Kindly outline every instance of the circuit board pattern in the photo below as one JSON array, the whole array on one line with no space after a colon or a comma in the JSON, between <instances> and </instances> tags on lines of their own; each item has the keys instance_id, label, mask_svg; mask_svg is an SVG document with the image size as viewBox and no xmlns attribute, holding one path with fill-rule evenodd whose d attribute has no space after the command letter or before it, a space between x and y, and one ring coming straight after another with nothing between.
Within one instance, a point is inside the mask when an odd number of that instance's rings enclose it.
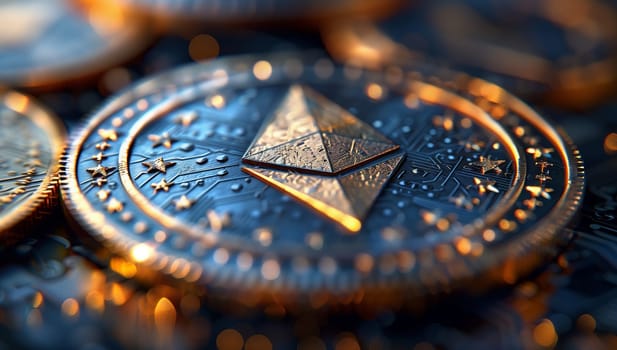
<instances>
[{"instance_id":1,"label":"circuit board pattern","mask_svg":"<svg viewBox=\"0 0 617 350\"><path fill-rule=\"evenodd\" d=\"M204 76L213 72L224 78L211 85L198 83L188 89L169 89L169 95L159 93L132 100L118 110L104 113L90 124L90 132L83 135L74 162L77 180L87 203L109 220L111 236L121 240L127 249L151 255L153 251L180 257L169 272L180 278L197 279L202 274L216 273L218 281L238 278L241 274L255 283L282 287L299 273L303 291L324 287L343 290L356 289L366 276L395 282L407 274L429 276L436 263L444 267L434 278L471 273L503 258L504 251L490 246L525 246L516 233L532 229L540 217L554 212L553 207L572 198L565 198L568 151L537 130L533 124L515 113L500 116L500 123L509 130L486 132L472 121L439 104L409 101L409 95L398 95L395 88L377 97L370 79L361 85L323 59L318 59L314 69L307 68L302 81L381 132L405 150L406 159L377 200L360 233L351 236L281 193L258 182L240 171L240 160L257 131L257 127L295 79L285 82L285 70L276 71L274 82L259 83L259 72L253 77L255 86L237 88L233 82L246 80L245 74L223 73L215 66L198 73ZM515 138L525 151L518 169L523 175L513 183L514 170L508 154L520 147L503 145L496 137ZM552 226L534 240L549 240L560 220L546 220ZM513 197L515 202L504 206L499 203L518 188L523 192ZM506 208L496 219L486 219L495 208ZM157 263L165 265L170 261L162 257ZM69 186L65 188L71 197L75 190ZM495 228L477 229L485 223ZM254 62L256 71L264 61ZM559 157L551 154L561 147ZM298 220L306 227L298 229ZM458 259L472 259L461 264Z\"/></svg>"}]
</instances>

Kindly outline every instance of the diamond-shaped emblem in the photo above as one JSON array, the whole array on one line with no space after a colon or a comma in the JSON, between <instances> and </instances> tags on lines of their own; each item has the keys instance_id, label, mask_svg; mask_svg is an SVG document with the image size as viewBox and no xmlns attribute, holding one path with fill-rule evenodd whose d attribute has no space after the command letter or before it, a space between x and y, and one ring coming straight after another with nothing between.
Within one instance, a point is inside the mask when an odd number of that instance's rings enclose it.
<instances>
[{"instance_id":1,"label":"diamond-shaped emblem","mask_svg":"<svg viewBox=\"0 0 617 350\"><path fill-rule=\"evenodd\" d=\"M244 168L246 172L296 198L354 233L361 229L361 222L384 186L403 158L403 154L393 154L399 147L379 132L320 94L305 86L293 85L274 112L264 125L243 157L245 163L251 165Z\"/></svg>"}]
</instances>

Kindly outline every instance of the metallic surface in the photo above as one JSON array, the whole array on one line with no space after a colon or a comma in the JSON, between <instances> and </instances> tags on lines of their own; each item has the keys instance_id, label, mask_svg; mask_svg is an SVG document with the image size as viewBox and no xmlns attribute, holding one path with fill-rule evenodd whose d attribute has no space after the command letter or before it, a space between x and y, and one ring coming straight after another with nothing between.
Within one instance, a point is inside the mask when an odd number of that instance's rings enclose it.
<instances>
[{"instance_id":1,"label":"metallic surface","mask_svg":"<svg viewBox=\"0 0 617 350\"><path fill-rule=\"evenodd\" d=\"M325 176L344 172L376 159L399 148L370 126L359 120L340 107L305 86L292 85L283 101L264 126L242 158L243 162L252 164L261 168L245 167L244 171L266 182L303 201L326 216L331 218L350 231L355 232L361 228L361 221L371 208L372 203L398 166L403 157L401 156L371 165L336 178ZM283 167L283 170L271 170L267 168L272 166ZM302 174L306 169L314 174Z\"/></svg>"},{"instance_id":2,"label":"metallic surface","mask_svg":"<svg viewBox=\"0 0 617 350\"><path fill-rule=\"evenodd\" d=\"M342 0L327 1L323 0L296 2L291 2L283 0L230 0L226 1L208 0L114 0L112 1L135 14L149 16L160 22L173 22L172 29L184 26L189 22L203 22L219 24L239 23L271 23L281 22L289 24L295 21L300 21L305 24L314 21L321 21L339 17L346 18L357 16L379 17L400 5L400 0L368 0L362 1Z\"/></svg>"},{"instance_id":3,"label":"metallic surface","mask_svg":"<svg viewBox=\"0 0 617 350\"><path fill-rule=\"evenodd\" d=\"M440 0L415 2L393 16L382 22L356 21L338 22L324 30L323 37L327 48L337 59L367 66L381 66L391 64L420 65L424 62L438 60L444 64L491 80L518 94L538 98L564 107L584 108L596 105L614 95L617 89L617 8L603 1L590 1L580 0L563 2L558 0L526 1L461 1Z\"/></svg>"},{"instance_id":4,"label":"metallic surface","mask_svg":"<svg viewBox=\"0 0 617 350\"><path fill-rule=\"evenodd\" d=\"M21 234L38 218L42 217L50 208L56 204L57 196L59 161L64 147L65 137L65 132L63 127L50 112L41 107L29 97L16 92L4 90L0 92L0 147L2 151L0 155L0 231L5 245L9 239Z\"/></svg>"},{"instance_id":5,"label":"metallic surface","mask_svg":"<svg viewBox=\"0 0 617 350\"><path fill-rule=\"evenodd\" d=\"M550 126L529 107L491 84L472 79L455 91L415 78L367 72L351 67L337 67L321 56L280 54L259 58L239 57L183 68L145 81L106 103L72 141L63 170L63 189L70 213L96 238L143 269L161 271L180 279L224 290L228 296L250 292L253 299L261 295L294 296L297 303L323 292L333 303L352 293L358 303L394 303L398 300L457 288L470 277L474 288L496 283L512 283L552 252L554 241L564 236L559 233L578 206L582 188L582 172L577 155ZM322 219L304 205L243 173L241 160L262 125L296 84L307 85L399 145L406 157L374 203L359 232L353 236L329 220ZM169 148L158 141L168 139Z\"/></svg>"},{"instance_id":6,"label":"metallic surface","mask_svg":"<svg viewBox=\"0 0 617 350\"><path fill-rule=\"evenodd\" d=\"M148 44L144 29L139 21L131 20L116 7L98 4L90 0L8 0L0 3L0 19L7 27L0 36L0 84L31 88L49 88L60 84L84 79L129 59ZM69 32L70 39L66 38Z\"/></svg>"}]
</instances>

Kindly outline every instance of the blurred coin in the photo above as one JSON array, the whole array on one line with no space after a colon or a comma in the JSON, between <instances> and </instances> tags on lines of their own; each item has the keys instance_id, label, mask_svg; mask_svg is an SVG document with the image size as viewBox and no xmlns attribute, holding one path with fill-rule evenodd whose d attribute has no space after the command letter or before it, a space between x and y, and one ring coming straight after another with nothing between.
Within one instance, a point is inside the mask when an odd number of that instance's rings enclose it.
<instances>
[{"instance_id":1,"label":"blurred coin","mask_svg":"<svg viewBox=\"0 0 617 350\"><path fill-rule=\"evenodd\" d=\"M250 300L274 294L280 302L336 303L353 296L356 303L387 304L461 287L478 288L498 282L512 283L545 257L578 206L583 183L579 156L537 113L496 86L472 78L460 88L466 98L416 75L406 79L400 70L379 73L338 66L318 54L281 54L256 57L227 58L182 68L151 78L107 102L74 138L66 156L62 185L68 210L90 234L143 269L157 270L182 280L209 286L222 294Z\"/></svg>"},{"instance_id":2,"label":"blurred coin","mask_svg":"<svg viewBox=\"0 0 617 350\"><path fill-rule=\"evenodd\" d=\"M335 57L370 66L390 64L412 64L431 59L439 59L446 64L451 63L472 73L495 81L519 94L545 98L550 102L568 107L583 108L597 104L615 93L617 86L617 10L601 1L565 1L553 0L531 1L461 1L439 0L416 3L387 20L377 23L354 21L333 23L323 34L326 46Z\"/></svg>"},{"instance_id":3,"label":"blurred coin","mask_svg":"<svg viewBox=\"0 0 617 350\"><path fill-rule=\"evenodd\" d=\"M142 24L126 16L116 7L109 5L102 6L95 1L87 0L9 0L0 2L0 21L6 26L0 35L0 84L30 88L51 87L85 78L121 63L133 56L148 44Z\"/></svg>"},{"instance_id":4,"label":"blurred coin","mask_svg":"<svg viewBox=\"0 0 617 350\"><path fill-rule=\"evenodd\" d=\"M27 230L55 204L57 199L58 171L60 156L64 148L65 134L63 127L50 112L37 104L30 97L11 91L1 91L0 96L0 163L0 234L3 244L29 232Z\"/></svg>"},{"instance_id":5,"label":"blurred coin","mask_svg":"<svg viewBox=\"0 0 617 350\"><path fill-rule=\"evenodd\" d=\"M283 0L230 0L226 1L212 0L114 0L114 2L121 5L137 14L144 15L157 19L161 23L173 23L175 27L186 25L187 19L208 24L251 23L263 23L279 22L290 24L299 21L322 21L335 18L347 18L359 15L374 17L382 16L400 4L401 0L366 0L362 1L346 0L289 1Z\"/></svg>"}]
</instances>

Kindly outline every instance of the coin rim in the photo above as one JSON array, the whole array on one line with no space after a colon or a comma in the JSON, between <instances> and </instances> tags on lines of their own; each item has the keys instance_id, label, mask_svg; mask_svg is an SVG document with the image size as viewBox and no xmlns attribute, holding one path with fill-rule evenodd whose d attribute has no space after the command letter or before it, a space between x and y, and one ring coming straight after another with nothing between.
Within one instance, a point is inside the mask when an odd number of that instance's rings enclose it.
<instances>
[{"instance_id":1,"label":"coin rim","mask_svg":"<svg viewBox=\"0 0 617 350\"><path fill-rule=\"evenodd\" d=\"M59 185L59 180L60 160L66 145L66 130L60 120L48 109L29 96L20 93L15 91L0 88L0 95L1 103L7 108L22 116L29 118L33 124L44 131L50 144L50 162L45 175L37 190L32 193L29 198L13 209L5 216L0 216L0 230L5 236L8 231L9 235L22 233L19 226L22 224L30 224L29 219L33 219L34 214L38 213L56 204L55 199ZM18 111L6 105L6 100L8 96L14 96L27 101L23 111Z\"/></svg>"},{"instance_id":2,"label":"coin rim","mask_svg":"<svg viewBox=\"0 0 617 350\"><path fill-rule=\"evenodd\" d=\"M453 286L469 277L475 277L485 274L489 270L501 269L504 264L504 254L508 253L507 257L527 257L536 256L538 252L544 259L548 255L539 248L556 240L557 231L565 227L580 205L584 183L583 163L578 151L566 136L552 127L531 108L519 100L497 87L508 98L518 101L522 106L526 106L533 114L529 122L533 124L532 119L539 119L541 125L551 132L559 145L563 148L561 152L564 159L564 167L570 169L568 181L559 200L545 217L527 230L520 233L516 239L496 248L492 248L490 255L483 258L484 263L479 265L473 272L473 276L456 275ZM71 197L74 191L80 192L75 179L70 176L75 173L76 152L85 139L102 121L107 119L110 113L119 111L126 100L137 100L141 95L137 92L146 90L145 95L153 94L165 85L165 81L169 80L184 83L181 78L183 72L199 65L190 65L155 76L135 85L125 93L110 99L105 105L96 111L83 129L73 134L72 140L63 160L62 181L62 190L66 197L65 205L78 221L105 245L116 251L127 253L131 247L142 242L134 242L130 239L123 238L115 242L109 241L115 234L111 226L101 227L100 222L95 222L79 209ZM219 66L225 67L238 62L247 65L257 60L255 56L240 56L211 63L210 71ZM283 285L256 280L255 287L264 291L289 292ZM400 288L423 287L416 282L416 286L404 280L396 283L389 283L388 288L394 290ZM177 257L200 272L192 274L183 279L193 282L202 277L200 267L181 258ZM363 282L360 286L351 287L365 290L374 289L383 292L384 285L377 283L373 286ZM284 55L285 59L302 59L302 55ZM516 266L517 272L528 271L529 266ZM258 58L271 59L280 56L280 55L266 55ZM415 295L411 290L405 289L405 295ZM168 254L153 252L164 259ZM153 263L138 263L147 267ZM174 273L168 271L160 271L169 275ZM96 215L105 216L101 212ZM228 282L231 287L234 282ZM180 76L173 78L176 73Z\"/></svg>"}]
</instances>

